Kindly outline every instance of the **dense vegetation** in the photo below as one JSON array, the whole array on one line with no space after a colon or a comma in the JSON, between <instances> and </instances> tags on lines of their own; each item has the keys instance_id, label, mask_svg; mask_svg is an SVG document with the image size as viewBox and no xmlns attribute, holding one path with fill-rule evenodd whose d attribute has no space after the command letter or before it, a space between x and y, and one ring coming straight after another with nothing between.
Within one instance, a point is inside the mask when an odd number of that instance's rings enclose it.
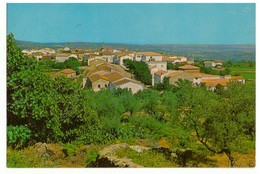
<instances>
[{"instance_id":1,"label":"dense vegetation","mask_svg":"<svg viewBox=\"0 0 260 174\"><path fill-rule=\"evenodd\" d=\"M76 74L81 74L82 72L82 71L79 67L87 65L87 62L85 61L80 62L80 61L75 58L72 57L68 59L63 62L57 62L50 60L43 60L39 62L40 66L46 71L52 71L53 69L58 70L62 70L67 68L72 69L76 71Z\"/></svg>"},{"instance_id":2,"label":"dense vegetation","mask_svg":"<svg viewBox=\"0 0 260 174\"><path fill-rule=\"evenodd\" d=\"M152 81L151 82L152 76L150 73L150 71L148 65L144 62L133 61L131 60L125 59L124 61L124 66L125 64L126 68L128 68L131 73L134 74L135 78L140 81L146 85L151 85Z\"/></svg>"},{"instance_id":3,"label":"dense vegetation","mask_svg":"<svg viewBox=\"0 0 260 174\"><path fill-rule=\"evenodd\" d=\"M95 93L87 89L83 89L71 80L63 77L58 77L54 79L43 73L44 66L37 64L36 60L25 57L15 43L13 35L8 35L7 46L7 110L8 146L18 150L38 142L55 143L75 143L87 145L104 145L114 143L118 141L132 143L139 139L144 139L152 141L158 141L165 138L172 147L189 148L201 154L208 155L208 152L215 153L225 153L230 161L231 166L235 166L233 152L245 153L249 150L255 149L255 84L230 84L225 91L220 85L215 92L209 91L204 87L194 87L190 82L180 81L177 86L169 86L167 80L159 87L160 91L153 89L146 89L133 95L129 91L120 89L113 93L105 90ZM132 65L134 73L139 65L129 61L129 70Z\"/></svg>"}]
</instances>

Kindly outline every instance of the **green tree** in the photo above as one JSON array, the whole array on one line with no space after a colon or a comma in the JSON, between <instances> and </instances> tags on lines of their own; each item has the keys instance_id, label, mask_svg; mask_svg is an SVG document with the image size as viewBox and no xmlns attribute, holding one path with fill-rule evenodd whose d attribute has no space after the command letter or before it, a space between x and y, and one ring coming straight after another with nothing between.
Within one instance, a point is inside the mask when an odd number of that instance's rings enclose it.
<instances>
[{"instance_id":1,"label":"green tree","mask_svg":"<svg viewBox=\"0 0 260 174\"><path fill-rule=\"evenodd\" d=\"M123 105L124 107L124 112L130 112L130 115L133 115L135 111L136 112L140 110L140 103L135 95L132 94L132 92L126 89L122 89L118 88L115 92L115 94Z\"/></svg>"},{"instance_id":2,"label":"green tree","mask_svg":"<svg viewBox=\"0 0 260 174\"><path fill-rule=\"evenodd\" d=\"M63 64L64 64L66 68L69 68L75 70L77 74L79 74L83 72L78 68L83 64L80 62L75 58L72 57L67 60L65 60Z\"/></svg>"},{"instance_id":3,"label":"green tree","mask_svg":"<svg viewBox=\"0 0 260 174\"><path fill-rule=\"evenodd\" d=\"M56 99L60 117L61 126L60 128L64 135L62 139L63 142L79 141L85 144L89 144L103 141L99 138L101 123L97 113L91 106L91 102L89 102L93 100L91 93L87 90L83 90L77 87L77 85L70 79L63 77L57 77L54 84L54 88L57 94Z\"/></svg>"},{"instance_id":4,"label":"green tree","mask_svg":"<svg viewBox=\"0 0 260 174\"><path fill-rule=\"evenodd\" d=\"M7 121L8 125L15 125L19 126L22 125L27 125L27 128L31 130L32 134L32 138L37 141L42 141L46 142L52 140L57 140L62 134L59 128L60 124L59 116L55 99L55 91L53 87L53 82L50 77L42 73L41 69L38 65L35 60L25 57L15 43L14 38L11 33L7 38L7 70L8 68L7 77L7 94L8 98L7 105L7 115L8 113Z\"/></svg>"},{"instance_id":5,"label":"green tree","mask_svg":"<svg viewBox=\"0 0 260 174\"><path fill-rule=\"evenodd\" d=\"M254 118L254 98L245 90L245 86L238 84L231 84L225 92L220 97L218 94L208 91L204 88L194 88L193 90L181 88L177 93L177 97L179 98L180 118L181 121L190 131L195 133L199 141L210 151L217 154L224 153L226 154L230 162L231 167L235 167L235 160L232 154L235 151L245 143L245 130L252 125ZM250 118L252 122L244 121ZM246 93L248 97L243 97Z\"/></svg>"},{"instance_id":6,"label":"green tree","mask_svg":"<svg viewBox=\"0 0 260 174\"><path fill-rule=\"evenodd\" d=\"M133 61L131 60L126 59L125 61L124 59L124 65L128 68L130 72L134 74L135 78L140 81L147 85L151 85L152 81L152 76L149 69L148 65L144 62Z\"/></svg>"},{"instance_id":7,"label":"green tree","mask_svg":"<svg viewBox=\"0 0 260 174\"><path fill-rule=\"evenodd\" d=\"M166 90L167 91L171 89L172 85L169 84L169 78L166 77L164 78L162 83L155 84L155 87L154 88L159 91L165 91Z\"/></svg>"},{"instance_id":8,"label":"green tree","mask_svg":"<svg viewBox=\"0 0 260 174\"><path fill-rule=\"evenodd\" d=\"M141 102L142 109L147 112L147 113L152 115L156 115L157 110L157 106L159 103L160 93L158 91L150 89L146 89L142 91L141 91L136 94L136 96Z\"/></svg>"},{"instance_id":9,"label":"green tree","mask_svg":"<svg viewBox=\"0 0 260 174\"><path fill-rule=\"evenodd\" d=\"M173 70L174 68L174 64L173 66L172 62L167 62L167 69L169 70Z\"/></svg>"},{"instance_id":10,"label":"green tree","mask_svg":"<svg viewBox=\"0 0 260 174\"><path fill-rule=\"evenodd\" d=\"M123 105L117 97L111 91L107 90L102 90L97 93L92 93L91 99L92 97L91 108L93 108L97 113L98 118L103 121L102 122L101 129L99 130L103 133L101 133L101 138L103 139L103 143L109 141L114 140L119 137L118 136L119 131L121 122L123 118L122 116L124 112L124 107Z\"/></svg>"}]
</instances>

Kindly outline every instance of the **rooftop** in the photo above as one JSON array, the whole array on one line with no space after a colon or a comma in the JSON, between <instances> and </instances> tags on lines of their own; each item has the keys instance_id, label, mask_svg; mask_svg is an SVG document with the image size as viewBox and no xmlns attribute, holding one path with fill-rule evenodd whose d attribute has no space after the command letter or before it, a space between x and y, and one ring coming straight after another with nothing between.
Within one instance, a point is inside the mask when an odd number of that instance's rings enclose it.
<instances>
[{"instance_id":1,"label":"rooftop","mask_svg":"<svg viewBox=\"0 0 260 174\"><path fill-rule=\"evenodd\" d=\"M166 71L160 70L155 73L155 74L159 76L160 76L167 73Z\"/></svg>"},{"instance_id":2,"label":"rooftop","mask_svg":"<svg viewBox=\"0 0 260 174\"><path fill-rule=\"evenodd\" d=\"M153 56L163 56L161 54L153 52L138 52L135 54L140 55Z\"/></svg>"},{"instance_id":3,"label":"rooftop","mask_svg":"<svg viewBox=\"0 0 260 174\"><path fill-rule=\"evenodd\" d=\"M204 76L206 74L202 73L190 72L186 72L194 78L200 78Z\"/></svg>"},{"instance_id":4,"label":"rooftop","mask_svg":"<svg viewBox=\"0 0 260 174\"><path fill-rule=\"evenodd\" d=\"M165 75L167 77L174 77L183 73L186 73L183 71L175 71L171 72Z\"/></svg>"},{"instance_id":5,"label":"rooftop","mask_svg":"<svg viewBox=\"0 0 260 174\"><path fill-rule=\"evenodd\" d=\"M76 71L72 69L65 69L58 72L61 72L59 73L69 74L76 73Z\"/></svg>"},{"instance_id":6,"label":"rooftop","mask_svg":"<svg viewBox=\"0 0 260 174\"><path fill-rule=\"evenodd\" d=\"M108 81L110 80L105 76L100 74L93 74L88 76L91 82L94 82L101 79Z\"/></svg>"},{"instance_id":7,"label":"rooftop","mask_svg":"<svg viewBox=\"0 0 260 174\"><path fill-rule=\"evenodd\" d=\"M231 76L231 80L243 80L245 79L241 76Z\"/></svg>"},{"instance_id":8,"label":"rooftop","mask_svg":"<svg viewBox=\"0 0 260 174\"><path fill-rule=\"evenodd\" d=\"M120 79L124 78L123 75L119 74L121 73L115 72L111 72L111 73L104 75L110 80L108 81L113 82Z\"/></svg>"},{"instance_id":9,"label":"rooftop","mask_svg":"<svg viewBox=\"0 0 260 174\"><path fill-rule=\"evenodd\" d=\"M185 66L180 66L179 69L184 70L198 70L201 68L191 65L183 65Z\"/></svg>"},{"instance_id":10,"label":"rooftop","mask_svg":"<svg viewBox=\"0 0 260 174\"><path fill-rule=\"evenodd\" d=\"M73 54L56 54L56 57L67 57Z\"/></svg>"},{"instance_id":11,"label":"rooftop","mask_svg":"<svg viewBox=\"0 0 260 174\"><path fill-rule=\"evenodd\" d=\"M133 83L141 85L143 84L138 81L131 79L127 78L123 78L123 79L118 80L112 83L117 86L128 83L131 82L129 83Z\"/></svg>"},{"instance_id":12,"label":"rooftop","mask_svg":"<svg viewBox=\"0 0 260 174\"><path fill-rule=\"evenodd\" d=\"M214 87L218 85L219 84L223 86L226 86L228 84L229 80L227 79L206 79L208 80L203 79L202 82L203 84L204 82L207 87Z\"/></svg>"}]
</instances>

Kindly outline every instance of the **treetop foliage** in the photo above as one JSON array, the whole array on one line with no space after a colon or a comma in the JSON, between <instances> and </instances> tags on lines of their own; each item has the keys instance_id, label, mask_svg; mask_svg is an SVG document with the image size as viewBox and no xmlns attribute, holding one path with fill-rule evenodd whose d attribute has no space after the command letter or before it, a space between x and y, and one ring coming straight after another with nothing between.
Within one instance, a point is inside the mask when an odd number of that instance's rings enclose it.
<instances>
[{"instance_id":1,"label":"treetop foliage","mask_svg":"<svg viewBox=\"0 0 260 174\"><path fill-rule=\"evenodd\" d=\"M146 85L151 85L152 81L151 82L152 76L149 69L148 65L144 62L133 61L131 60L125 59L124 61L124 65L128 68L131 73L134 74L135 78L140 81Z\"/></svg>"}]
</instances>

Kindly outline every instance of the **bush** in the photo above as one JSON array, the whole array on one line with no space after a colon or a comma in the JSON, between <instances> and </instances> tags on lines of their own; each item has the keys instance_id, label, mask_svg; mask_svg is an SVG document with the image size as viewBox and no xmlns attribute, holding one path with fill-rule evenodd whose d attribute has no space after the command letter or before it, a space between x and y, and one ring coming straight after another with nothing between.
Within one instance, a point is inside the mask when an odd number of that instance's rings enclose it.
<instances>
[{"instance_id":1,"label":"bush","mask_svg":"<svg viewBox=\"0 0 260 174\"><path fill-rule=\"evenodd\" d=\"M77 143L68 143L62 146L64 147L63 152L66 156L72 157L70 156L75 156L77 153L79 146L79 144Z\"/></svg>"},{"instance_id":2,"label":"bush","mask_svg":"<svg viewBox=\"0 0 260 174\"><path fill-rule=\"evenodd\" d=\"M7 129L7 140L8 145L13 147L14 148L21 148L27 145L27 143L31 135L31 131L25 126L8 126Z\"/></svg>"},{"instance_id":3,"label":"bush","mask_svg":"<svg viewBox=\"0 0 260 174\"><path fill-rule=\"evenodd\" d=\"M86 162L87 166L90 166L91 167L96 161L98 154L98 150L96 149L91 149L87 151L87 157Z\"/></svg>"}]
</instances>

